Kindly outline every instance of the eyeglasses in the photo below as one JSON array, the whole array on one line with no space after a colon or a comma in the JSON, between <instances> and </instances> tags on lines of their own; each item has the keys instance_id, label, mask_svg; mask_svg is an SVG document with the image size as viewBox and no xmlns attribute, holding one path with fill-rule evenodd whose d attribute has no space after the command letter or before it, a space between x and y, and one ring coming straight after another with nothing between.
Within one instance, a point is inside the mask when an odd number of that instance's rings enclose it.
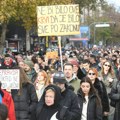
<instances>
[{"instance_id":1,"label":"eyeglasses","mask_svg":"<svg viewBox=\"0 0 120 120\"><path fill-rule=\"evenodd\" d=\"M90 75L95 75L95 73L87 73Z\"/></svg>"},{"instance_id":2,"label":"eyeglasses","mask_svg":"<svg viewBox=\"0 0 120 120\"><path fill-rule=\"evenodd\" d=\"M106 66L110 67L110 65L104 64Z\"/></svg>"}]
</instances>

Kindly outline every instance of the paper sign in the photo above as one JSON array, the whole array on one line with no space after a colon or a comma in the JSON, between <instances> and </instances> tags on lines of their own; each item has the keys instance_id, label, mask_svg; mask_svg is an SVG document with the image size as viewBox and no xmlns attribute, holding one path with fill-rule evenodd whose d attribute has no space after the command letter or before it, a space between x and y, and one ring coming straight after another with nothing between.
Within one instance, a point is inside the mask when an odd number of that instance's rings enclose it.
<instances>
[{"instance_id":1,"label":"paper sign","mask_svg":"<svg viewBox=\"0 0 120 120\"><path fill-rule=\"evenodd\" d=\"M0 69L0 80L2 84L2 89L9 89L7 88L12 89L19 89L19 83L20 79L19 81L20 77L19 69Z\"/></svg>"},{"instance_id":2,"label":"paper sign","mask_svg":"<svg viewBox=\"0 0 120 120\"><path fill-rule=\"evenodd\" d=\"M53 59L54 57L54 59L58 57L58 52L56 51L52 51L54 52L48 52L46 53L46 57L49 59Z\"/></svg>"},{"instance_id":3,"label":"paper sign","mask_svg":"<svg viewBox=\"0 0 120 120\"><path fill-rule=\"evenodd\" d=\"M65 35L71 35L80 34L80 20L79 5L77 4L73 5L62 5L46 6L38 6L37 9L37 20L38 32L38 36L48 36Z\"/></svg>"}]
</instances>

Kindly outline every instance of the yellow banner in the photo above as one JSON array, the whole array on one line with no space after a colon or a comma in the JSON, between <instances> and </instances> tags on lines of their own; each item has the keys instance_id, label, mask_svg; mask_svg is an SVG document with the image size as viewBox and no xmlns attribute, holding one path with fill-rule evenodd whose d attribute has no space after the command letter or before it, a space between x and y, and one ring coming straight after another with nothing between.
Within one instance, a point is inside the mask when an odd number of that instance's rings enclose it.
<instances>
[{"instance_id":1,"label":"yellow banner","mask_svg":"<svg viewBox=\"0 0 120 120\"><path fill-rule=\"evenodd\" d=\"M73 5L62 5L46 6L38 6L37 9L37 20L38 32L38 36L54 36L61 35L59 36L64 35L71 35L80 34L80 20L79 5L77 4Z\"/></svg>"}]
</instances>

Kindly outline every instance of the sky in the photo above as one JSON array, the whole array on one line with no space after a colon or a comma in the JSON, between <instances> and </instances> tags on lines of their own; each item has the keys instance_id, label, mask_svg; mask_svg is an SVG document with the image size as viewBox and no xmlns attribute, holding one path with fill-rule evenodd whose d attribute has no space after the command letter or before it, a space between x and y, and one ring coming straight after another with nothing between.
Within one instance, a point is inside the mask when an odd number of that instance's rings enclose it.
<instances>
[{"instance_id":1,"label":"sky","mask_svg":"<svg viewBox=\"0 0 120 120\"><path fill-rule=\"evenodd\" d=\"M120 12L120 0L105 0L110 4L116 5L115 6Z\"/></svg>"}]
</instances>

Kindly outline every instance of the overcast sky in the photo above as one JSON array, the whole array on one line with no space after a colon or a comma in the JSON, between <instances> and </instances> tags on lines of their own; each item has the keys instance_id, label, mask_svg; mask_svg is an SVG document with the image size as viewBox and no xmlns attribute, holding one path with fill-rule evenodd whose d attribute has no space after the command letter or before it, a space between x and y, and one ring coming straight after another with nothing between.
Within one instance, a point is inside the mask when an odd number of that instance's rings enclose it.
<instances>
[{"instance_id":1,"label":"overcast sky","mask_svg":"<svg viewBox=\"0 0 120 120\"><path fill-rule=\"evenodd\" d=\"M120 0L105 0L110 4L114 4L117 8L118 9L120 10Z\"/></svg>"}]
</instances>

